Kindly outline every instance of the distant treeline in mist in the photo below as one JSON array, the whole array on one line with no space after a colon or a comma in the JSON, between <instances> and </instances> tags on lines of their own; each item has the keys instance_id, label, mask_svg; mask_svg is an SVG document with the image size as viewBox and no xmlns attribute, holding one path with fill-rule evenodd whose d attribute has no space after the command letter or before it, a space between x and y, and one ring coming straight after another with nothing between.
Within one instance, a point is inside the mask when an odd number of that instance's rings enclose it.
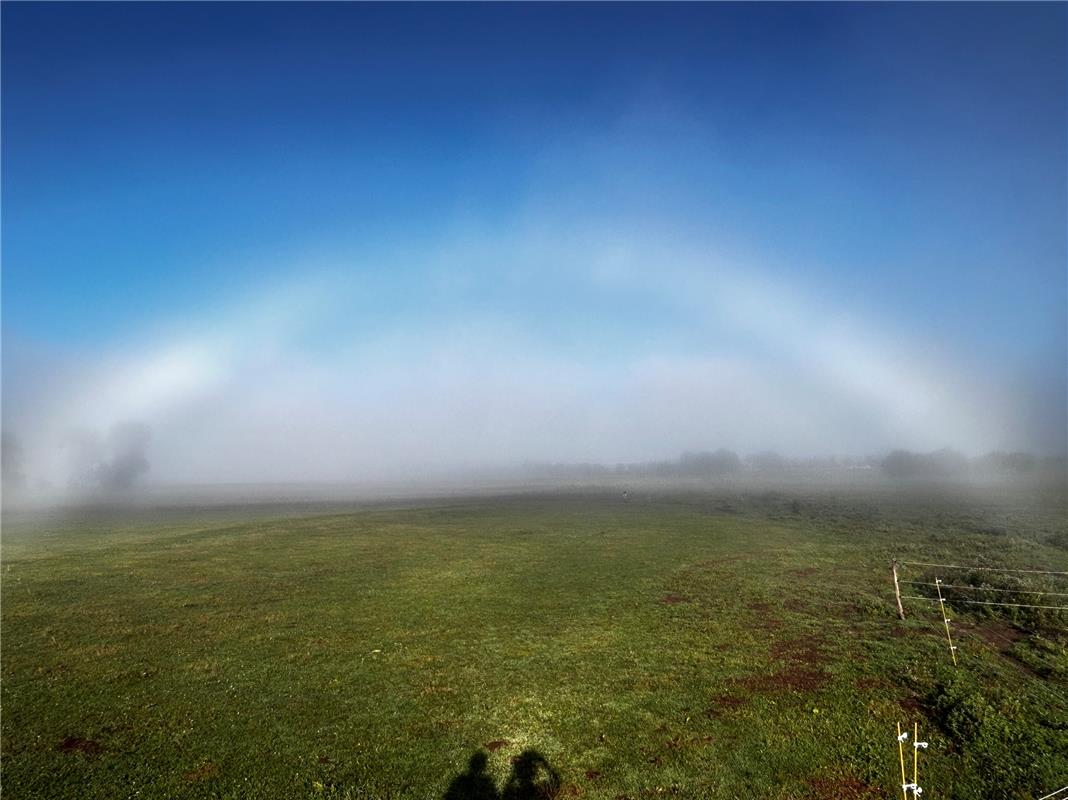
<instances>
[{"instance_id":1,"label":"distant treeline in mist","mask_svg":"<svg viewBox=\"0 0 1068 800\"><path fill-rule=\"evenodd\" d=\"M693 478L727 476L747 472L779 473L794 470L848 469L871 469L875 464L870 459L830 458L788 459L774 452L766 451L742 457L732 450L722 448L717 450L686 452L674 460L636 462L611 465L595 463L529 463L524 467L529 474L550 477L568 477L572 478L605 477L613 475L636 477L680 477Z\"/></svg>"},{"instance_id":2,"label":"distant treeline in mist","mask_svg":"<svg viewBox=\"0 0 1068 800\"><path fill-rule=\"evenodd\" d=\"M1025 475L1049 470L1065 471L1065 458L1040 457L1030 453L994 451L975 458L969 458L949 447L929 453L918 453L905 450L895 450L881 460L880 466L888 476L898 478L921 477L952 477L972 475L983 476L1002 476Z\"/></svg>"},{"instance_id":3,"label":"distant treeline in mist","mask_svg":"<svg viewBox=\"0 0 1068 800\"><path fill-rule=\"evenodd\" d=\"M577 479L615 476L642 477L712 478L743 474L816 474L841 471L874 472L893 478L943 478L977 476L1004 477L1024 475L1051 470L1062 471L1066 469L1065 459L1058 457L1040 457L1030 453L994 451L978 457L970 458L951 448L922 453L899 449L884 456L788 458L773 451L765 451L742 457L732 450L686 452L674 460L652 461L608 465L597 463L527 463L524 471L531 476Z\"/></svg>"}]
</instances>

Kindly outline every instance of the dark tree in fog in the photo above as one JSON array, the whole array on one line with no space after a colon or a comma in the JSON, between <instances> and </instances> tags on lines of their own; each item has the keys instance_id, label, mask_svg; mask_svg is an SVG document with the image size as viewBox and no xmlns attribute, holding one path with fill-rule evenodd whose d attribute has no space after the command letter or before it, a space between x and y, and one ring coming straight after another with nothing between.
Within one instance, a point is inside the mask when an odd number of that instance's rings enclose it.
<instances>
[{"instance_id":1,"label":"dark tree in fog","mask_svg":"<svg viewBox=\"0 0 1068 800\"><path fill-rule=\"evenodd\" d=\"M96 478L102 488L120 489L130 487L137 478L148 471L150 466L146 456L147 447L151 437L151 430L144 423L126 422L115 425L109 434L107 442L110 458L96 466Z\"/></svg>"}]
</instances>

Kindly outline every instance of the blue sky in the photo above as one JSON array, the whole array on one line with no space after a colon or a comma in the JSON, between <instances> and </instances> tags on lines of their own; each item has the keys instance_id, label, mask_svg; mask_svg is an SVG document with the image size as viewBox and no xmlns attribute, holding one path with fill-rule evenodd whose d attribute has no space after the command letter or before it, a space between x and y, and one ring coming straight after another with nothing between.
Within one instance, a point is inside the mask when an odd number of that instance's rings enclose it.
<instances>
[{"instance_id":1,"label":"blue sky","mask_svg":"<svg viewBox=\"0 0 1068 800\"><path fill-rule=\"evenodd\" d=\"M238 401L220 384L247 387L249 371L283 377L310 366L332 375L358 366L368 383L313 392L288 406L321 417L346 392L390 398L386 379L367 364L412 365L404 391L420 392L443 339L465 343L449 364L551 363L551 373L582 375L536 409L544 418L525 435L483 431L470 454L444 450L434 463L550 455L526 442L574 442L576 433L553 426L567 407L595 418L607 401L595 391L571 398L577 384L622 384L610 406L622 431L672 414L654 407L688 383L685 367L662 389L634 389L638 365L732 360L763 387L786 375L791 392L833 392L807 364L827 358L772 334L776 324L741 324L720 299L762 291L755 315L790 306L794 339L865 341L856 361L893 383L898 364L928 360L921 394L989 391L999 410L972 408L973 428L938 436L938 420L958 416L954 394L914 426L906 416L874 438L857 433L894 409L867 407L840 431L825 423L826 449L855 451L892 445L1025 446L1063 434L1066 295L1066 7L1062 4L381 5L365 4L13 4L3 6L3 313L5 418L14 427L13 414L63 382L85 408L104 402L98 388L117 363L153 363L196 333L244 343L189 400L129 407L154 423L163 454L168 427L192 406L222 410ZM561 457L644 458L691 440L696 448L725 437L695 420L693 426L631 445L607 431ZM456 401L426 425L458 424L476 401L506 413L507 400L461 391L456 375L437 388ZM67 410L50 427L103 426L116 420ZM333 422L354 436L384 411ZM252 367L266 335L283 355ZM834 395L849 417L863 401L853 391ZM176 454L170 475L189 477L195 468ZM782 450L810 450L813 442L784 436ZM340 463L326 478L360 471ZM743 437L733 447L775 446ZM707 291L700 310L686 305Z\"/></svg>"}]
</instances>

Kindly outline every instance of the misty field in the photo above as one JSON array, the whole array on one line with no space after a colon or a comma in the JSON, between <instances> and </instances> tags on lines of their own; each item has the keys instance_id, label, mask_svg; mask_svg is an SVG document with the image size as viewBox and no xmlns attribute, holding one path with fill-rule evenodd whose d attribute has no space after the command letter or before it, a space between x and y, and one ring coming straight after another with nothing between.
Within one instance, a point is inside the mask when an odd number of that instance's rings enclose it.
<instances>
[{"instance_id":1,"label":"misty field","mask_svg":"<svg viewBox=\"0 0 1068 800\"><path fill-rule=\"evenodd\" d=\"M930 747L921 753L920 782L929 798L1036 798L1068 782L1068 656L1063 612L961 605L950 610L961 665L953 668L936 603L907 600L908 619L897 621L889 569L890 559L1068 570L1068 519L1063 492L973 491L945 500L933 493L719 490L582 491L434 501L402 507L284 513L265 507L242 509L110 511L5 519L2 570L2 784L9 798L527 798L542 797L887 798L901 796L895 725L917 722ZM1023 577L1003 592L1053 590L1068 591L1058 576ZM922 582L950 575L912 566L903 577Z\"/></svg>"}]
</instances>

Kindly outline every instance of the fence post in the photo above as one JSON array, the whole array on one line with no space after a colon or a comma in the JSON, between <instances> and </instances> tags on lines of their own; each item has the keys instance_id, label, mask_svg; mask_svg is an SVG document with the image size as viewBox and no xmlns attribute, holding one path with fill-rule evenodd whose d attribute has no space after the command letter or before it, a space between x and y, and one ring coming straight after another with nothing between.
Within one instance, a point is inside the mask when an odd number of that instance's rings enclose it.
<instances>
[{"instance_id":1,"label":"fence post","mask_svg":"<svg viewBox=\"0 0 1068 800\"><path fill-rule=\"evenodd\" d=\"M897 721L897 738L899 750L899 759L901 775L901 787L903 800L907 800L907 781L905 769L905 761L903 753L903 743L908 737L908 732L902 733L901 728L901 723Z\"/></svg>"},{"instance_id":2,"label":"fence post","mask_svg":"<svg viewBox=\"0 0 1068 800\"><path fill-rule=\"evenodd\" d=\"M895 593L899 618L904 621L905 616L901 600L897 570L897 560L893 558L892 565L892 569Z\"/></svg>"},{"instance_id":3,"label":"fence post","mask_svg":"<svg viewBox=\"0 0 1068 800\"><path fill-rule=\"evenodd\" d=\"M914 798L918 793L918 752L919 748L918 727L918 722L914 722L913 751L914 755L913 760L913 790Z\"/></svg>"},{"instance_id":4,"label":"fence post","mask_svg":"<svg viewBox=\"0 0 1068 800\"><path fill-rule=\"evenodd\" d=\"M949 623L950 621L946 615L946 611L941 591L941 579L936 577L935 584L946 633L953 663L955 667L957 663L955 652L957 648L953 644L950 632Z\"/></svg>"}]
</instances>

